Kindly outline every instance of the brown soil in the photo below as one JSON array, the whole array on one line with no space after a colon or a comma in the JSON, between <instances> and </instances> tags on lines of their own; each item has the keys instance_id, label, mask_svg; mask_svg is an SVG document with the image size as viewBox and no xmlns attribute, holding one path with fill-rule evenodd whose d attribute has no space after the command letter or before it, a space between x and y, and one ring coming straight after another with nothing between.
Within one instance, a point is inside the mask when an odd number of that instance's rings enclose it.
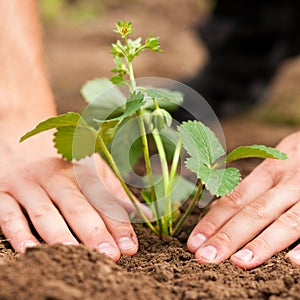
<instances>
[{"instance_id":1,"label":"brown soil","mask_svg":"<svg viewBox=\"0 0 300 300\"><path fill-rule=\"evenodd\" d=\"M29 250L25 256L15 253L0 234L0 251L0 300L9 299L15 300L40 299L164 299L300 299L300 269L284 258L284 252L274 256L261 266L249 271L245 271L237 268L227 261L218 265L199 265L186 248L186 238L190 229L197 221L202 212L197 209L189 220L185 233L178 239L167 238L161 240L144 227L136 226L140 244L139 253L132 257L124 257L116 264L100 254L83 246L49 246L45 245ZM108 46L115 38L111 31L113 25L117 19L131 18L138 28L137 33L145 36L150 29L160 35L165 52L153 60L153 56L146 55L137 61L137 74L143 76L160 76L179 80L195 73L207 57L205 50L196 37L193 26L206 13L195 3L206 1L182 0L163 1L159 0L144 1L136 0L131 2L127 1L110 1L113 3L100 19L85 25L53 27L45 30L46 55L49 74L60 113L71 110L80 110L83 106L79 93L80 86L87 80L96 76L108 76L112 65ZM223 122L228 149L241 144L262 143L273 146L282 138L297 129L290 127L270 124L243 115ZM299 105L299 71L300 59L289 62L277 77L268 94L269 103L281 111L287 112L285 102L281 100L287 88L293 92L294 106L290 111L297 114ZM244 176L250 172L258 162L256 160L238 163ZM274 115L281 116L275 110Z\"/></svg>"},{"instance_id":2,"label":"brown soil","mask_svg":"<svg viewBox=\"0 0 300 300\"><path fill-rule=\"evenodd\" d=\"M171 238L160 239L149 232L146 228L136 227L140 242L140 251L133 257L123 257L117 265L104 256L83 246L65 246L59 245L49 246L45 245L29 250L25 256L20 256L10 263L2 263L0 277L0 299L25 299L120 299L191 299L300 299L300 269L284 259L284 253L277 254L258 268L248 271L240 270L227 261L219 265L200 265L193 259L193 255L186 250L185 244L177 239ZM1 251L1 259L7 255L11 257L11 251L2 246Z\"/></svg>"}]
</instances>

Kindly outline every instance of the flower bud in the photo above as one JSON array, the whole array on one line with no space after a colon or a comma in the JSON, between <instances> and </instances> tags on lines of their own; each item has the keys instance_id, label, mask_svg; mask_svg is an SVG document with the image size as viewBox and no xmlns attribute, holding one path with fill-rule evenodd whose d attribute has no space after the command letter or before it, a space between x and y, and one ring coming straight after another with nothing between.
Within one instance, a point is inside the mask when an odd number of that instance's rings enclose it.
<instances>
[{"instance_id":1,"label":"flower bud","mask_svg":"<svg viewBox=\"0 0 300 300\"><path fill-rule=\"evenodd\" d=\"M166 127L170 127L172 123L172 117L169 112L164 109L158 108L159 109L155 109L152 114L152 122L153 128L158 129L159 131Z\"/></svg>"}]
</instances>

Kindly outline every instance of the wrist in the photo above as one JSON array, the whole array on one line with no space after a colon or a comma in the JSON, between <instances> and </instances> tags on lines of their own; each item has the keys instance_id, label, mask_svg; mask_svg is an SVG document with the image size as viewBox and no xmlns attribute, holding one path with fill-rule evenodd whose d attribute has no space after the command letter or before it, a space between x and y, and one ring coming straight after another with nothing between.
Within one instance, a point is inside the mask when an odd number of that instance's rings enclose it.
<instances>
[{"instance_id":1,"label":"wrist","mask_svg":"<svg viewBox=\"0 0 300 300\"><path fill-rule=\"evenodd\" d=\"M27 59L29 56L25 50L22 54L17 50L14 51L18 53L13 53L14 61L8 59L6 61L0 57L0 61L5 61L0 77L0 122L15 122L20 119L24 122L30 121L30 119L39 120L44 117L56 114L55 102L46 76L42 60L39 54L30 53L33 57L31 59Z\"/></svg>"}]
</instances>

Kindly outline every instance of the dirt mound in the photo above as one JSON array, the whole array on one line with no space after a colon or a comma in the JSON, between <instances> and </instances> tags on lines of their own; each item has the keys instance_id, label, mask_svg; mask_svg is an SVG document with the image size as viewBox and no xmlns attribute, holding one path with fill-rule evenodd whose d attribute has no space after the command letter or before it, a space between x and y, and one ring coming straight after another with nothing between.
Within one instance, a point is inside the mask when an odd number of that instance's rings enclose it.
<instances>
[{"instance_id":1,"label":"dirt mound","mask_svg":"<svg viewBox=\"0 0 300 300\"><path fill-rule=\"evenodd\" d=\"M0 278L0 299L111 299L157 299L155 294L164 297L165 293L162 286L147 276L136 276L127 272L104 256L83 246L71 247L59 245L49 246L44 245L29 250L25 256L20 256L14 263L3 265L1 269Z\"/></svg>"}]
</instances>

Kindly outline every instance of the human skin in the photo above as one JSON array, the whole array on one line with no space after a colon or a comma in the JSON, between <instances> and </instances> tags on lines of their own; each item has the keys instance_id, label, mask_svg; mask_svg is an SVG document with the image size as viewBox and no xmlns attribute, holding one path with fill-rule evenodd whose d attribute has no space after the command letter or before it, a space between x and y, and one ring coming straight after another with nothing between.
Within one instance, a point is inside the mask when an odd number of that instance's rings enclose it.
<instances>
[{"instance_id":1,"label":"human skin","mask_svg":"<svg viewBox=\"0 0 300 300\"><path fill-rule=\"evenodd\" d=\"M33 247L39 243L29 226L29 219L35 229L44 241L50 244L60 243L68 245L82 243L103 253L115 261L119 260L121 254L132 255L136 253L138 248L138 240L130 223L125 207L130 211L134 210L117 180L108 167L99 157L93 157L93 163L97 166L98 174L87 166L82 166L84 175L88 179L80 190L74 174L73 165L62 160L53 147L53 132L46 132L30 139L20 144L19 140L22 135L33 128L41 121L56 114L54 99L48 84L43 65L40 31L35 0L30 0L0 0L0 61L1 65L0 80L0 131L1 135L0 152L0 226L4 234L15 250L24 253L28 247ZM101 203L104 210L118 211L121 221L110 217L108 212L96 210L90 203ZM109 188L114 190L114 194L109 192Z\"/></svg>"},{"instance_id":2,"label":"human skin","mask_svg":"<svg viewBox=\"0 0 300 300\"><path fill-rule=\"evenodd\" d=\"M300 237L300 131L283 139L277 147L288 155L288 159L284 161L267 159L252 171L238 186L232 193L217 201L202 220L201 219L192 232L188 240L188 249L195 254L195 258L201 263L219 263L228 258L237 266L244 269L251 269L263 263L274 254L297 242ZM300 266L300 244L288 252L286 256L294 263Z\"/></svg>"}]
</instances>

